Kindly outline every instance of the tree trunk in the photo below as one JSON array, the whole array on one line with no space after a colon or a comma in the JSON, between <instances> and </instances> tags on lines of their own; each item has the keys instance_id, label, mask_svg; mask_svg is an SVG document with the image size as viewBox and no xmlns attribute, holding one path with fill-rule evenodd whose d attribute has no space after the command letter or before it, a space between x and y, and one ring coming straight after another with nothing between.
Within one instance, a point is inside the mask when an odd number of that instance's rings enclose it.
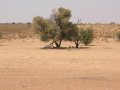
<instances>
[{"instance_id":1,"label":"tree trunk","mask_svg":"<svg viewBox=\"0 0 120 90\"><path fill-rule=\"evenodd\" d=\"M60 48L61 46L61 44L62 40L59 41L61 42L55 42L57 41L54 42L56 46L56 48Z\"/></svg>"},{"instance_id":2,"label":"tree trunk","mask_svg":"<svg viewBox=\"0 0 120 90\"><path fill-rule=\"evenodd\" d=\"M76 48L79 48L79 41L75 41Z\"/></svg>"},{"instance_id":3,"label":"tree trunk","mask_svg":"<svg viewBox=\"0 0 120 90\"><path fill-rule=\"evenodd\" d=\"M86 46L89 44L85 43L85 47Z\"/></svg>"},{"instance_id":4,"label":"tree trunk","mask_svg":"<svg viewBox=\"0 0 120 90\"><path fill-rule=\"evenodd\" d=\"M60 47L59 46L57 42L55 41L56 48Z\"/></svg>"},{"instance_id":5,"label":"tree trunk","mask_svg":"<svg viewBox=\"0 0 120 90\"><path fill-rule=\"evenodd\" d=\"M62 40L60 40L59 45L59 49L61 46L61 44Z\"/></svg>"}]
</instances>

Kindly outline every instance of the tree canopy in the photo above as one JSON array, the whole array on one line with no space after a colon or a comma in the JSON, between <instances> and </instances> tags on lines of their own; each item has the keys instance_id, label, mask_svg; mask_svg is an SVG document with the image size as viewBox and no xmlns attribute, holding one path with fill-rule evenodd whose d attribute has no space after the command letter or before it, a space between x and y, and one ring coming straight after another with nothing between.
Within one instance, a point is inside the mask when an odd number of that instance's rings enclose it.
<instances>
[{"instance_id":1,"label":"tree canopy","mask_svg":"<svg viewBox=\"0 0 120 90\"><path fill-rule=\"evenodd\" d=\"M34 18L33 21L33 27L36 31L36 32L40 34L40 38L41 40L46 42L47 41L53 40L54 41L58 41L59 40L60 32L60 28L54 23L50 20L46 19L41 18L43 17L38 16Z\"/></svg>"},{"instance_id":2,"label":"tree canopy","mask_svg":"<svg viewBox=\"0 0 120 90\"><path fill-rule=\"evenodd\" d=\"M77 26L77 24L72 24L74 23L70 22L70 19L72 15L70 10L69 10L65 8L61 7L56 10L53 10L53 12L49 19L44 18L39 16L34 17L33 22L33 28L36 32L37 33L40 35L40 39L45 42L50 41L52 41L52 44L55 44L56 48L60 48L61 46L62 41L64 40L65 41L71 41L75 43L77 49L79 47L81 38L81 34L82 34L80 29Z\"/></svg>"}]
</instances>

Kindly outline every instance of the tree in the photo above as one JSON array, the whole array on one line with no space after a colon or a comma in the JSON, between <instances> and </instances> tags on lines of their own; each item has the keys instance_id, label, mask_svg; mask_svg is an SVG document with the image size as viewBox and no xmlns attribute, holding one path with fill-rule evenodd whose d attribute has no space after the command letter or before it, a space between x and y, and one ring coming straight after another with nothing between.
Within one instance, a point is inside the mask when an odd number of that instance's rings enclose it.
<instances>
[{"instance_id":1,"label":"tree","mask_svg":"<svg viewBox=\"0 0 120 90\"><path fill-rule=\"evenodd\" d=\"M69 23L69 29L67 33L67 40L70 41L74 42L77 49L79 47L80 43L80 38L81 34L80 36L80 30L77 26L77 24Z\"/></svg>"},{"instance_id":2,"label":"tree","mask_svg":"<svg viewBox=\"0 0 120 90\"><path fill-rule=\"evenodd\" d=\"M76 46L76 48L79 48L81 36L80 29L77 29L76 35L74 36L75 38L74 42Z\"/></svg>"},{"instance_id":3,"label":"tree","mask_svg":"<svg viewBox=\"0 0 120 90\"><path fill-rule=\"evenodd\" d=\"M44 18L40 17L39 16L34 18L33 21L33 28L37 31L35 32L39 33L42 41L48 41L53 40L52 44L53 43L55 43L56 47L59 48L61 47L61 44L63 40L67 40L67 34L69 27L69 22L70 24L69 20L71 16L71 11L67 9L60 7L62 8L58 8L57 12L55 9L54 11L50 18L51 19L42 19Z\"/></svg>"},{"instance_id":4,"label":"tree","mask_svg":"<svg viewBox=\"0 0 120 90\"><path fill-rule=\"evenodd\" d=\"M85 43L85 47L86 46L92 42L93 40L93 32L91 28L81 28L80 33L81 35L80 40L84 45Z\"/></svg>"},{"instance_id":5,"label":"tree","mask_svg":"<svg viewBox=\"0 0 120 90\"><path fill-rule=\"evenodd\" d=\"M80 43L82 43L86 45L86 46L92 42L93 40L93 30L90 28L79 28L78 29L77 24L71 24L72 27L69 27L72 29L68 32L68 36L67 36L69 41L73 41L75 44L76 48L79 48Z\"/></svg>"},{"instance_id":6,"label":"tree","mask_svg":"<svg viewBox=\"0 0 120 90\"><path fill-rule=\"evenodd\" d=\"M36 34L37 32L40 36L40 39L45 42L47 42L51 40L54 42L58 41L60 36L60 28L54 23L52 23L54 22L48 19L43 19L42 17L38 16L36 17L34 17L33 22L33 29L37 30L36 31ZM57 44L56 47L58 47Z\"/></svg>"},{"instance_id":7,"label":"tree","mask_svg":"<svg viewBox=\"0 0 120 90\"><path fill-rule=\"evenodd\" d=\"M51 14L51 19L56 25L60 27L60 34L59 41L55 42L56 44L57 46L58 44L59 49L63 40L67 40L67 34L69 27L69 22L70 24L69 20L71 16L71 11L67 9L60 7L62 8L58 8L58 11L54 10L52 16Z\"/></svg>"},{"instance_id":8,"label":"tree","mask_svg":"<svg viewBox=\"0 0 120 90\"><path fill-rule=\"evenodd\" d=\"M81 35L80 31L81 31L78 27L78 26L81 21L81 19L78 19L77 23L75 24L71 23L73 22L69 23L69 28L70 28L68 32L68 36L67 36L69 41L71 41L75 43L76 48L79 48Z\"/></svg>"}]
</instances>

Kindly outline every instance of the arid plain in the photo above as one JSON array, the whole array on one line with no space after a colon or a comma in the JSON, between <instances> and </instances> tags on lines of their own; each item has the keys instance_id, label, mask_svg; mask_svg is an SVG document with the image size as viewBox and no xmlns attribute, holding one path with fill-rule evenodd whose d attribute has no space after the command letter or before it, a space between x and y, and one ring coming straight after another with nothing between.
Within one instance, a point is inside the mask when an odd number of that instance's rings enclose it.
<instances>
[{"instance_id":1,"label":"arid plain","mask_svg":"<svg viewBox=\"0 0 120 90\"><path fill-rule=\"evenodd\" d=\"M120 30L120 25L92 25L93 29L97 30L95 31L94 32L96 37L94 41L91 45L86 47L84 46L79 46L83 48L77 49L70 48L62 49L42 49L42 48L50 43L50 42L46 43L42 42L39 40L30 36L33 36L29 30L32 27L29 25L25 25L19 24L21 25L2 25L0 26L0 30L3 34L4 35L0 41L0 90L120 90L120 42L116 41L114 37L115 33ZM74 43L70 42L62 42L62 46L65 47L74 46Z\"/></svg>"},{"instance_id":2,"label":"arid plain","mask_svg":"<svg viewBox=\"0 0 120 90\"><path fill-rule=\"evenodd\" d=\"M48 44L49 43L43 43L36 39L35 40L31 39L26 40L18 39L10 41L6 40L1 40L0 43L0 90L120 90L120 43L111 40L110 42L94 41L90 46L79 49L43 49L41 48ZM72 43L67 42L63 42L62 45L67 46Z\"/></svg>"}]
</instances>

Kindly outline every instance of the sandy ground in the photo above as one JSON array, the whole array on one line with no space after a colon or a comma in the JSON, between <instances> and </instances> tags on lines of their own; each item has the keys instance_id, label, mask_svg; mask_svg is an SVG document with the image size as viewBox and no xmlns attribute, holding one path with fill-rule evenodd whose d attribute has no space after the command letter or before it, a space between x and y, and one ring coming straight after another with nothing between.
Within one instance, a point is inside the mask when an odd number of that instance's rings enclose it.
<instances>
[{"instance_id":1,"label":"sandy ground","mask_svg":"<svg viewBox=\"0 0 120 90\"><path fill-rule=\"evenodd\" d=\"M76 49L57 49L59 50L53 49L42 49L40 48L48 44L44 43L43 43L38 40L24 40L2 41L1 39L0 44L0 90L120 90L120 43L116 42L107 42L109 43L101 42L96 42L91 45L90 48ZM63 45L69 45L69 43L64 41Z\"/></svg>"}]
</instances>

